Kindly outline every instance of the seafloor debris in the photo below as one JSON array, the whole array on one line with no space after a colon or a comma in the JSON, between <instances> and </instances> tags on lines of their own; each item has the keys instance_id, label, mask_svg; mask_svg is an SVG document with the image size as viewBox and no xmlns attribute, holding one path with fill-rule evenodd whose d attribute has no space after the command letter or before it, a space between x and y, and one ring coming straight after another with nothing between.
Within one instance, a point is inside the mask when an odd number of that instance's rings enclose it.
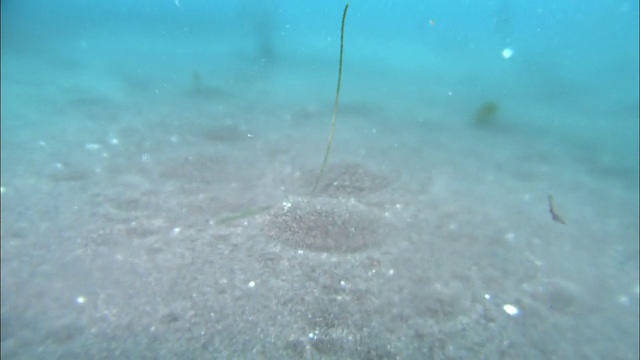
<instances>
[{"instance_id":1,"label":"seafloor debris","mask_svg":"<svg viewBox=\"0 0 640 360\"><path fill-rule=\"evenodd\" d=\"M479 106L476 111L475 116L473 120L473 124L477 126L487 126L494 125L495 121L495 117L499 110L499 105L494 101L486 101Z\"/></svg>"},{"instance_id":2,"label":"seafloor debris","mask_svg":"<svg viewBox=\"0 0 640 360\"><path fill-rule=\"evenodd\" d=\"M566 224L564 220L562 218L555 210L553 202L553 198L551 194L549 194L548 197L548 201L549 211L551 215L553 221L563 224Z\"/></svg>"}]
</instances>

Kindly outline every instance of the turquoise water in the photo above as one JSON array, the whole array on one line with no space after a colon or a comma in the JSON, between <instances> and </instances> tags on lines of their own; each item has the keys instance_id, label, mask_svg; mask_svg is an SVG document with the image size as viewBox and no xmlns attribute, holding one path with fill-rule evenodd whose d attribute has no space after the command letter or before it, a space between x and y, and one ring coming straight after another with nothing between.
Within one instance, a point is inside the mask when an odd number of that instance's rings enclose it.
<instances>
[{"instance_id":1,"label":"turquoise water","mask_svg":"<svg viewBox=\"0 0 640 360\"><path fill-rule=\"evenodd\" d=\"M2 353L9 358L106 357L119 352L131 357L181 358L191 350L194 357L252 358L254 353L267 358L596 358L629 359L638 357L638 4L633 1L351 1L345 22L343 72L332 153L318 193L311 191L320 169L329 132L336 87L343 2L158 0L130 1L7 1L2 2ZM299 210L299 223L282 227L278 211ZM549 213L549 194L566 224L554 223ZM350 231L340 235L329 231L345 217ZM509 302L522 310L512 318L501 307ZM336 248L332 237L360 243ZM331 221L314 217L335 211ZM260 296L244 294L250 284Z\"/></svg>"},{"instance_id":2,"label":"turquoise water","mask_svg":"<svg viewBox=\"0 0 640 360\"><path fill-rule=\"evenodd\" d=\"M343 101L379 103L399 114L440 118L444 115L465 117L487 100L498 102L511 123L557 132L569 139L594 143L606 155L634 174L637 167L637 78L637 7L632 1L579 4L541 2L528 4L506 1L479 2L400 4L385 2L353 3L347 26ZM67 2L54 6L34 1L23 3L9 1L4 4L3 39L5 82L20 76L24 82L47 71L27 62L48 59L44 64L77 73L70 78L52 71L47 77L79 86L87 85L129 100L134 96L167 96L193 84L193 74L198 74L205 85L221 90L262 97L260 91L269 93L272 101L295 102L324 101L329 107L336 70L340 19L342 4L311 6L282 2L232 2L211 4L190 1L185 4L163 1L134 4L114 2ZM8 105L14 103L11 90L3 96ZM510 48L514 55L505 60L502 50ZM127 95L122 90L141 92Z\"/></svg>"}]
</instances>

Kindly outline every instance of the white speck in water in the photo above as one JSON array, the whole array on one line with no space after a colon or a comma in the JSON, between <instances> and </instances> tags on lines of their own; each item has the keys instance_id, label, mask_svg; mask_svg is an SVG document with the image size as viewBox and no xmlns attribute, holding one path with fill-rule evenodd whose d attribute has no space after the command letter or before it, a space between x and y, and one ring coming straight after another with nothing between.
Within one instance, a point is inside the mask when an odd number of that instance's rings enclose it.
<instances>
[{"instance_id":1,"label":"white speck in water","mask_svg":"<svg viewBox=\"0 0 640 360\"><path fill-rule=\"evenodd\" d=\"M174 235L178 235L180 233L181 229L180 227L177 227L173 229L173 233Z\"/></svg>"},{"instance_id":2,"label":"white speck in water","mask_svg":"<svg viewBox=\"0 0 640 360\"><path fill-rule=\"evenodd\" d=\"M110 138L109 141L110 144L114 145L118 145L119 143L119 139L115 138Z\"/></svg>"},{"instance_id":3,"label":"white speck in water","mask_svg":"<svg viewBox=\"0 0 640 360\"><path fill-rule=\"evenodd\" d=\"M100 149L102 146L100 144L92 143L89 143L85 144L85 149L92 151Z\"/></svg>"},{"instance_id":4,"label":"white speck in water","mask_svg":"<svg viewBox=\"0 0 640 360\"><path fill-rule=\"evenodd\" d=\"M509 48L504 48L501 53L504 59L508 59L512 57L514 53L513 49Z\"/></svg>"},{"instance_id":5,"label":"white speck in water","mask_svg":"<svg viewBox=\"0 0 640 360\"><path fill-rule=\"evenodd\" d=\"M87 299L83 296L80 296L76 298L76 303L79 304L84 304L86 300Z\"/></svg>"},{"instance_id":6,"label":"white speck in water","mask_svg":"<svg viewBox=\"0 0 640 360\"><path fill-rule=\"evenodd\" d=\"M251 281L248 283L248 287L252 288L255 287L256 283L253 281Z\"/></svg>"},{"instance_id":7,"label":"white speck in water","mask_svg":"<svg viewBox=\"0 0 640 360\"><path fill-rule=\"evenodd\" d=\"M511 242L514 241L515 237L515 233L511 232L507 232L509 233L506 233L504 237L505 239L506 240Z\"/></svg>"},{"instance_id":8,"label":"white speck in water","mask_svg":"<svg viewBox=\"0 0 640 360\"><path fill-rule=\"evenodd\" d=\"M503 307L504 311L509 315L512 316L516 316L519 314L519 310L513 305L509 304L505 304Z\"/></svg>"},{"instance_id":9,"label":"white speck in water","mask_svg":"<svg viewBox=\"0 0 640 360\"><path fill-rule=\"evenodd\" d=\"M393 269L389 269L388 271L388 275L390 276L394 275L395 270Z\"/></svg>"},{"instance_id":10,"label":"white speck in water","mask_svg":"<svg viewBox=\"0 0 640 360\"><path fill-rule=\"evenodd\" d=\"M487 300L491 300L491 295L489 294L484 294L484 298Z\"/></svg>"},{"instance_id":11,"label":"white speck in water","mask_svg":"<svg viewBox=\"0 0 640 360\"><path fill-rule=\"evenodd\" d=\"M544 264L544 262L539 260L534 260L534 264L539 267L542 267Z\"/></svg>"},{"instance_id":12,"label":"white speck in water","mask_svg":"<svg viewBox=\"0 0 640 360\"><path fill-rule=\"evenodd\" d=\"M179 141L179 137L176 135L174 135L170 137L170 141L174 143L177 143Z\"/></svg>"}]
</instances>

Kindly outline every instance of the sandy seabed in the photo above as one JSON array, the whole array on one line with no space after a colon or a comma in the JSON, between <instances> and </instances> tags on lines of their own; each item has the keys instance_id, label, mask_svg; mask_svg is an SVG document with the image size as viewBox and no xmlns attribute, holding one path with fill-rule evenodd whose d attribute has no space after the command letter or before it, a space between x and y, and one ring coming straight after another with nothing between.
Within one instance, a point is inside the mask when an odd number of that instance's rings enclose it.
<instances>
[{"instance_id":1,"label":"sandy seabed","mask_svg":"<svg viewBox=\"0 0 640 360\"><path fill-rule=\"evenodd\" d=\"M638 359L638 240L637 175L582 146L515 127L475 128L465 119L438 121L411 115L401 119L371 104L344 101L329 164L314 192L329 127L329 109L317 104L270 106L238 100L216 92L124 105L111 98L75 90L62 94L61 105L39 103L34 109L18 106L2 112L2 359L102 358L429 359ZM552 221L546 198L551 192L566 226ZM19 90L34 91L42 84L18 84ZM4 92L15 83L3 79Z\"/></svg>"}]
</instances>

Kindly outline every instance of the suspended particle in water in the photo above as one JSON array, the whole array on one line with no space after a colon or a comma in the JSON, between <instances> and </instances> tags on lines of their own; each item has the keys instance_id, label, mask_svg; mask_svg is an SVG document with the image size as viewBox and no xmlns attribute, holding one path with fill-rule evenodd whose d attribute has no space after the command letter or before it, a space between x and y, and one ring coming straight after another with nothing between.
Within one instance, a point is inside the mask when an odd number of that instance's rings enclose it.
<instances>
[{"instance_id":1,"label":"suspended particle in water","mask_svg":"<svg viewBox=\"0 0 640 360\"><path fill-rule=\"evenodd\" d=\"M519 314L519 310L514 306L510 304L506 304L503 306L503 310L509 315L512 316L516 316Z\"/></svg>"}]
</instances>

